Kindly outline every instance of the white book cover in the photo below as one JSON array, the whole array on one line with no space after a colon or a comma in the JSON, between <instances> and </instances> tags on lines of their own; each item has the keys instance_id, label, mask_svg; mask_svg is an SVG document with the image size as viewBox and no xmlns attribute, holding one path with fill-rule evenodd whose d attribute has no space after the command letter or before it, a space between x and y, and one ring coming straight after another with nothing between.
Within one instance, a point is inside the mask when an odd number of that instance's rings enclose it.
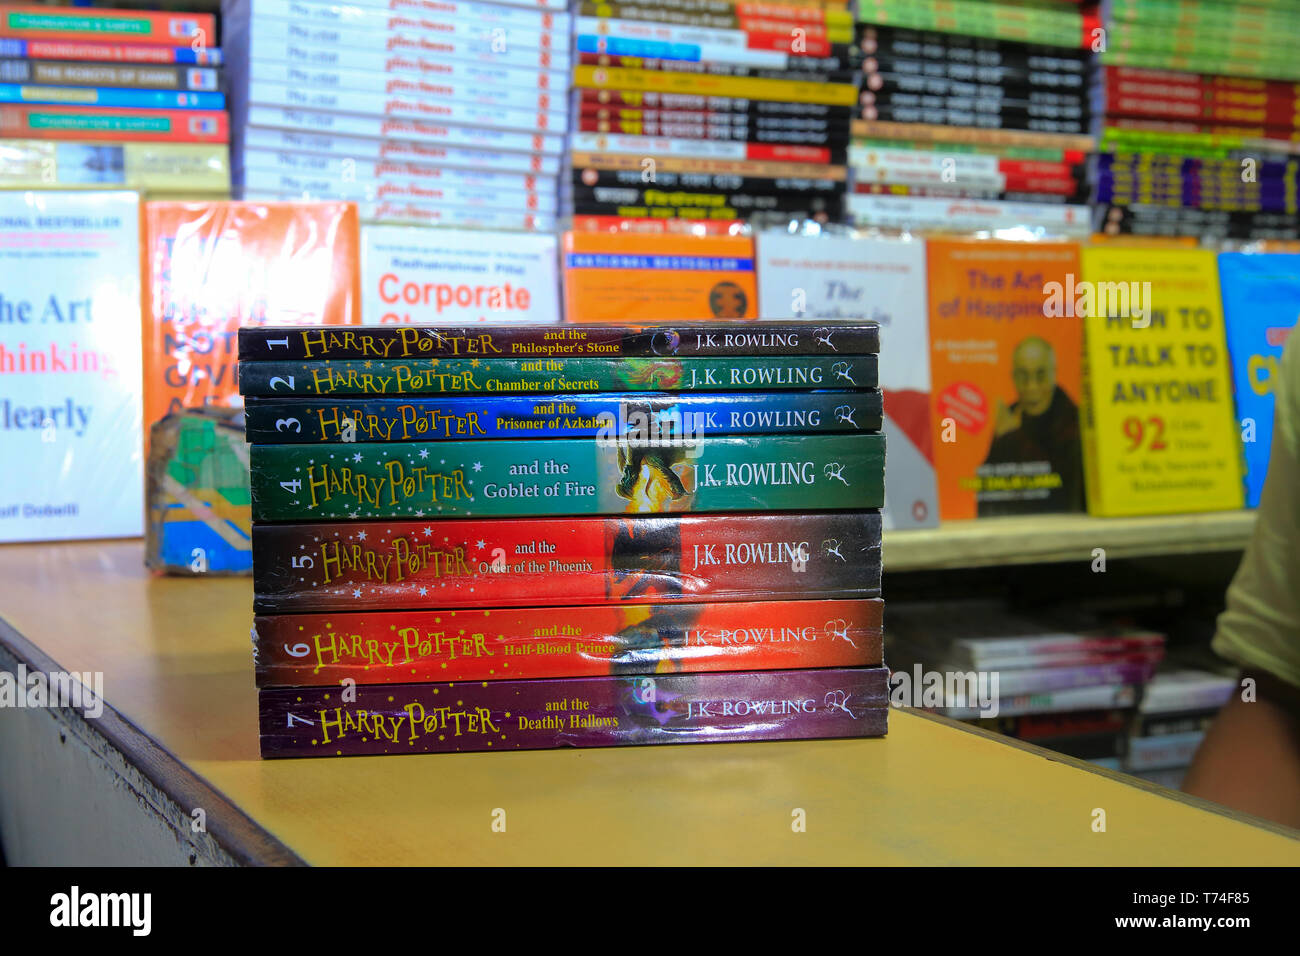
<instances>
[{"instance_id":1,"label":"white book cover","mask_svg":"<svg viewBox=\"0 0 1300 956\"><path fill-rule=\"evenodd\" d=\"M0 464L0 542L141 536L143 531L142 335L140 289L138 194L130 192L0 192Z\"/></svg>"},{"instance_id":2,"label":"white book cover","mask_svg":"<svg viewBox=\"0 0 1300 956\"><path fill-rule=\"evenodd\" d=\"M362 320L364 324L409 323L452 325L491 323L553 324L560 320L557 239L552 235L374 225L362 227Z\"/></svg>"},{"instance_id":3,"label":"white book cover","mask_svg":"<svg viewBox=\"0 0 1300 956\"><path fill-rule=\"evenodd\" d=\"M929 423L930 388L925 249L921 240L905 240L760 233L757 241L759 312L761 319L866 319L880 323L880 383L884 396L884 427L887 451L883 524L886 530L935 526L938 522L937 492Z\"/></svg>"}]
</instances>

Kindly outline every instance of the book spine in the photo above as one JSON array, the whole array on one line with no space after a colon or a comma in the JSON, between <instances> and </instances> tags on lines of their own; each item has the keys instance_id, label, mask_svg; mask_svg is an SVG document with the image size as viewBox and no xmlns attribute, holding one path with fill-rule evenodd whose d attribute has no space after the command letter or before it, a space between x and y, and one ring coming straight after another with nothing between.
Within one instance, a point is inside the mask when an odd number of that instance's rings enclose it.
<instances>
[{"instance_id":1,"label":"book spine","mask_svg":"<svg viewBox=\"0 0 1300 956\"><path fill-rule=\"evenodd\" d=\"M39 84L48 86L115 87L161 90L217 91L220 87L220 74L215 68L116 64L98 64L32 59L13 59L0 57L0 83Z\"/></svg>"},{"instance_id":2,"label":"book spine","mask_svg":"<svg viewBox=\"0 0 1300 956\"><path fill-rule=\"evenodd\" d=\"M496 230L516 230L555 233L559 227L555 216L484 209L469 209L447 206L441 203L422 203L409 201L393 202L358 202L359 216L362 222L400 225L447 226ZM295 197L281 193L274 198L288 200Z\"/></svg>"},{"instance_id":3,"label":"book spine","mask_svg":"<svg viewBox=\"0 0 1300 956\"><path fill-rule=\"evenodd\" d=\"M545 749L549 748L884 736L888 714L887 672L883 667L734 673L707 673L490 682L474 685L410 684L356 687L356 701L337 705L329 688L272 688L259 691L261 751L264 758Z\"/></svg>"},{"instance_id":4,"label":"book spine","mask_svg":"<svg viewBox=\"0 0 1300 956\"><path fill-rule=\"evenodd\" d=\"M879 512L764 514L591 517L356 521L343 523L253 526L254 610L264 614L433 608L484 608L723 601L857 599L879 596L881 523Z\"/></svg>"},{"instance_id":5,"label":"book spine","mask_svg":"<svg viewBox=\"0 0 1300 956\"><path fill-rule=\"evenodd\" d=\"M1038 132L1025 130L960 128L933 124L915 124L884 121L855 120L851 128L853 137L895 140L919 140L937 143L972 143L988 146L1005 146L1038 147L1087 152L1095 150L1095 140L1090 136Z\"/></svg>"},{"instance_id":6,"label":"book spine","mask_svg":"<svg viewBox=\"0 0 1300 956\"><path fill-rule=\"evenodd\" d=\"M377 57L385 57L396 54L433 56L453 61L499 62L502 57L500 46L489 27L476 29L480 36L460 36L447 38L423 29L374 30L258 18L250 29L251 34L270 42L287 42L306 45L321 49L351 50ZM510 61L515 67L563 71L569 69L571 62L566 39L564 45L541 47L541 36L533 38L534 46L524 45L522 36L519 48L510 47ZM510 31L508 43L513 43L514 31Z\"/></svg>"},{"instance_id":7,"label":"book spine","mask_svg":"<svg viewBox=\"0 0 1300 956\"><path fill-rule=\"evenodd\" d=\"M852 106L856 103L858 95L857 87L847 84L830 84L689 74L660 71L619 69L577 65L573 71L573 85L580 88L624 90L715 96Z\"/></svg>"},{"instance_id":8,"label":"book spine","mask_svg":"<svg viewBox=\"0 0 1300 956\"><path fill-rule=\"evenodd\" d=\"M844 204L841 197L811 195L778 197L737 194L649 190L638 196L636 190L614 188L580 192L569 201L574 215L597 215L624 214L638 218L727 219L762 217L779 221L811 217L819 215L837 219L842 216Z\"/></svg>"},{"instance_id":9,"label":"book spine","mask_svg":"<svg viewBox=\"0 0 1300 956\"><path fill-rule=\"evenodd\" d=\"M641 157L651 156L732 161L796 162L821 166L831 162L832 149L794 144L744 142L610 134L575 131L569 138L575 152L592 152L629 153Z\"/></svg>"},{"instance_id":10,"label":"book spine","mask_svg":"<svg viewBox=\"0 0 1300 956\"><path fill-rule=\"evenodd\" d=\"M1067 668L1045 668L1022 671L1001 671L1000 693L1010 696L1050 692L1083 687L1116 684L1142 684L1149 680L1155 671L1156 663L1147 661L1095 666Z\"/></svg>"},{"instance_id":11,"label":"book spine","mask_svg":"<svg viewBox=\"0 0 1300 956\"><path fill-rule=\"evenodd\" d=\"M879 329L871 323L819 326L812 323L765 322L761 327L741 330L705 324L687 324L671 327L597 326L556 329L487 325L469 328L421 328L402 326L338 329L326 327L298 328L241 327L238 338L239 359L244 362L340 359L479 358L518 356L530 358L557 358L589 356L620 357L686 357L745 358L771 356L869 356L879 352Z\"/></svg>"},{"instance_id":12,"label":"book spine","mask_svg":"<svg viewBox=\"0 0 1300 956\"><path fill-rule=\"evenodd\" d=\"M223 110L226 104L224 93L218 92L181 92L166 90L128 89L109 87L77 87L34 85L0 82L0 103L57 104L71 104L136 109L199 110Z\"/></svg>"},{"instance_id":13,"label":"book spine","mask_svg":"<svg viewBox=\"0 0 1300 956\"><path fill-rule=\"evenodd\" d=\"M131 143L119 144L96 144L92 151L79 149L67 150L57 141L6 139L0 142L0 187L29 189L58 188L101 189L112 184L151 192L164 191L220 194L230 192L229 149L224 145ZM107 177L108 170L118 172L116 180Z\"/></svg>"},{"instance_id":14,"label":"book spine","mask_svg":"<svg viewBox=\"0 0 1300 956\"><path fill-rule=\"evenodd\" d=\"M601 232L647 234L671 234L736 235L738 227L746 225L743 220L707 220L676 218L644 218L603 215L585 215L577 214L572 217L572 230L579 232Z\"/></svg>"},{"instance_id":15,"label":"book spine","mask_svg":"<svg viewBox=\"0 0 1300 956\"><path fill-rule=\"evenodd\" d=\"M772 66L752 62L746 57L728 59L686 60L644 53L591 52L580 45L576 60L576 64L600 67L656 70L703 75L849 84L856 82L857 72L838 58L812 60L808 58L792 59L790 66Z\"/></svg>"},{"instance_id":16,"label":"book spine","mask_svg":"<svg viewBox=\"0 0 1300 956\"><path fill-rule=\"evenodd\" d=\"M557 185L556 177L529 173L499 172L489 169L457 169L423 163L395 161L371 162L340 159L308 153L299 153L246 147L243 154L244 168L332 178L337 183L348 177L360 184L376 185L393 180L412 180L464 189L497 189L519 193L539 193L553 198Z\"/></svg>"},{"instance_id":17,"label":"book spine","mask_svg":"<svg viewBox=\"0 0 1300 956\"><path fill-rule=\"evenodd\" d=\"M542 215L555 214L557 201L554 195L532 191L491 188L475 189L428 182L422 178L402 179L387 176L382 179L364 179L358 176L342 180L331 177L254 168L244 170L243 183L247 191L257 193L277 193L325 199L364 200L413 200L471 209L484 208L505 211L527 210Z\"/></svg>"},{"instance_id":18,"label":"book spine","mask_svg":"<svg viewBox=\"0 0 1300 956\"><path fill-rule=\"evenodd\" d=\"M651 391L694 392L833 388L852 389L874 388L878 385L875 355L837 358L818 356L775 356L741 359L705 358L598 358L346 360L319 362L253 362L240 364L240 394L276 396L355 395L386 395Z\"/></svg>"},{"instance_id":19,"label":"book spine","mask_svg":"<svg viewBox=\"0 0 1300 956\"><path fill-rule=\"evenodd\" d=\"M810 169L807 164L786 162L738 161L684 157L662 157L657 160L656 173L724 175L771 178L802 178L814 175L843 182L847 179L845 166L823 166ZM639 158L625 154L576 150L570 152L572 167L588 167L600 170L618 170L635 171L639 176L644 168Z\"/></svg>"},{"instance_id":20,"label":"book spine","mask_svg":"<svg viewBox=\"0 0 1300 956\"><path fill-rule=\"evenodd\" d=\"M559 172L559 157L508 151L451 147L393 139L376 139L253 127L244 131L244 145L246 152L255 149L303 153L345 160L372 162L402 161L462 169L535 174L555 177Z\"/></svg>"},{"instance_id":21,"label":"book spine","mask_svg":"<svg viewBox=\"0 0 1300 956\"><path fill-rule=\"evenodd\" d=\"M481 80L472 79L472 74L479 72L471 65L442 74L432 73L342 69L318 66L299 66L289 61L270 62L254 59L249 68L250 89L262 89L266 83L273 92L283 86L305 86L326 91L341 90L354 94L365 93L456 101L544 116L548 125L563 128L568 119L562 98L534 85L530 88L505 85L498 82L492 71L483 70L487 77Z\"/></svg>"},{"instance_id":22,"label":"book spine","mask_svg":"<svg viewBox=\"0 0 1300 956\"><path fill-rule=\"evenodd\" d=\"M379 517L528 517L542 515L615 515L630 512L657 513L876 509L883 505L884 437L876 433L748 437L652 438L642 443L608 439L533 439L499 442L454 440L438 444L432 453L424 442L341 444L329 451L301 445L253 445L250 454L252 516L254 521L290 521Z\"/></svg>"},{"instance_id":23,"label":"book spine","mask_svg":"<svg viewBox=\"0 0 1300 956\"><path fill-rule=\"evenodd\" d=\"M343 32L380 36L387 35L421 36L442 39L468 40L490 43L496 38L504 46L499 52L518 49L537 50L563 46L571 27L566 16L557 23L557 15L549 14L550 28L542 28L539 20L528 21L520 16L487 18L477 16L465 17L451 11L400 11L371 9L360 5L322 4L311 2L294 2L282 3L277 0L258 0L251 17L251 32L265 31L274 36L318 30L339 34Z\"/></svg>"},{"instance_id":24,"label":"book spine","mask_svg":"<svg viewBox=\"0 0 1300 956\"><path fill-rule=\"evenodd\" d=\"M159 13L153 12L41 6L6 6L0 9L0 36L34 39L102 41L108 39L130 44L169 45L188 44L198 36L210 41L216 37L215 15L205 13Z\"/></svg>"},{"instance_id":25,"label":"book spine","mask_svg":"<svg viewBox=\"0 0 1300 956\"><path fill-rule=\"evenodd\" d=\"M461 2L457 0L359 0L346 6L339 6L332 0L256 0L257 15L293 20L316 19L352 25L360 18L386 26L393 21L402 22L417 17L423 21L481 22L533 31L566 32L571 28L571 18L565 10L563 2L543 3L533 0L513 6L496 3Z\"/></svg>"},{"instance_id":26,"label":"book spine","mask_svg":"<svg viewBox=\"0 0 1300 956\"><path fill-rule=\"evenodd\" d=\"M475 57L461 60L453 60L402 51L383 53L327 46L317 47L292 41L277 41L255 34L250 40L250 71L266 70L279 64L296 71L333 70L395 76L418 76L427 81L452 80L477 86L503 87L533 93L539 96L560 96L568 86L568 70L548 67L527 67L517 63L502 63L500 58Z\"/></svg>"},{"instance_id":27,"label":"book spine","mask_svg":"<svg viewBox=\"0 0 1300 956\"><path fill-rule=\"evenodd\" d=\"M62 105L45 106L0 104L0 138L27 138L103 141L225 143L229 140L228 115L222 111L140 109L125 113L119 109Z\"/></svg>"},{"instance_id":28,"label":"book spine","mask_svg":"<svg viewBox=\"0 0 1300 956\"><path fill-rule=\"evenodd\" d=\"M606 120L585 116L578 119L574 127L577 132L640 136L656 138L667 137L695 140L704 140L788 144L816 151L816 156L825 157L826 162L841 165L847 161L847 149L841 145L822 147L818 146L834 139L847 140L846 132L838 136L822 131L789 128L781 119L770 125L757 123L735 122L716 123L685 120L646 120L630 119Z\"/></svg>"},{"instance_id":29,"label":"book spine","mask_svg":"<svg viewBox=\"0 0 1300 956\"><path fill-rule=\"evenodd\" d=\"M318 614L257 616L253 627L257 686L333 686L349 678L362 685L392 682L514 680L661 673L878 666L882 663L881 600L861 600L647 605L475 610L390 611L339 616Z\"/></svg>"},{"instance_id":30,"label":"book spine","mask_svg":"<svg viewBox=\"0 0 1300 956\"><path fill-rule=\"evenodd\" d=\"M971 231L989 228L1010 228L1018 226L1040 226L1052 233L1063 236L1082 237L1091 233L1092 213L1086 205L1013 202L992 200L976 200L957 202L946 198L927 196L893 196L853 193L848 196L849 216L858 223L883 228L926 228L944 231Z\"/></svg>"},{"instance_id":31,"label":"book spine","mask_svg":"<svg viewBox=\"0 0 1300 956\"><path fill-rule=\"evenodd\" d=\"M656 170L655 185L664 189L731 190L757 195L792 193L804 193L838 195L844 191L846 184L842 179L788 176L771 178L708 173L682 173ZM573 169L571 182L575 188L580 184L589 188L612 187L630 187L640 189L644 184L641 173L635 170L601 169Z\"/></svg>"},{"instance_id":32,"label":"book spine","mask_svg":"<svg viewBox=\"0 0 1300 956\"><path fill-rule=\"evenodd\" d=\"M24 40L0 36L0 57L36 60L90 61L97 62L137 64L174 64L216 66L223 62L222 51L218 48L202 46L196 49L191 47L133 45L91 42L51 41Z\"/></svg>"},{"instance_id":33,"label":"book spine","mask_svg":"<svg viewBox=\"0 0 1300 956\"><path fill-rule=\"evenodd\" d=\"M409 118L343 114L320 111L252 105L248 110L248 125L374 139L392 139L435 143L448 147L539 153L558 156L563 152L564 137L539 132L527 133L438 123Z\"/></svg>"},{"instance_id":34,"label":"book spine","mask_svg":"<svg viewBox=\"0 0 1300 956\"><path fill-rule=\"evenodd\" d=\"M854 109L848 106L834 106L812 103L797 103L687 94L668 94L598 89L574 89L571 96L577 113L586 113L593 109L624 108L664 110L680 110L717 113L735 112L778 117L817 118L830 123L842 123L852 120Z\"/></svg>"},{"instance_id":35,"label":"book spine","mask_svg":"<svg viewBox=\"0 0 1300 956\"><path fill-rule=\"evenodd\" d=\"M388 93L379 98L372 92L350 88L321 88L254 81L249 84L247 102L253 105L361 114L377 117L411 118L429 122L518 131L562 131L568 126L568 114L563 111L518 110L495 106L484 106L448 98L436 98L419 95Z\"/></svg>"},{"instance_id":36,"label":"book spine","mask_svg":"<svg viewBox=\"0 0 1300 956\"><path fill-rule=\"evenodd\" d=\"M373 399L349 402L285 400L250 398L245 404L246 439L252 444L313 444L356 440L362 442L445 441L469 438L565 438L622 436L634 441L689 435L807 434L876 432L882 428L880 392L829 392L666 396L627 394L547 396L546 401L514 396L457 397L428 399Z\"/></svg>"}]
</instances>

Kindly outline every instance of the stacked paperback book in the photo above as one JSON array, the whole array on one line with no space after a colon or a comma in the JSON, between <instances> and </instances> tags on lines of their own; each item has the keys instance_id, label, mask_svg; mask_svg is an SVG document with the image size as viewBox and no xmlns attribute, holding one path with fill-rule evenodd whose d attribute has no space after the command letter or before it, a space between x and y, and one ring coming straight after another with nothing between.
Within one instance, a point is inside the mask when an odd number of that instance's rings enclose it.
<instances>
[{"instance_id":1,"label":"stacked paperback book","mask_svg":"<svg viewBox=\"0 0 1300 956\"><path fill-rule=\"evenodd\" d=\"M427 0L362 0L347 5L315 0L229 0L222 9L233 96L234 177L245 198L258 200L316 198L354 200L364 221L550 232L556 229L557 177L568 117L564 101L569 69L569 17L559 0L529 4Z\"/></svg>"},{"instance_id":2,"label":"stacked paperback book","mask_svg":"<svg viewBox=\"0 0 1300 956\"><path fill-rule=\"evenodd\" d=\"M1138 701L1164 655L1165 635L1131 628L1100 628L1095 623L1010 613L991 601L969 601L893 609L888 646L897 671L908 676L917 703L950 717L972 722L1083 759L1119 770Z\"/></svg>"},{"instance_id":3,"label":"stacked paperback book","mask_svg":"<svg viewBox=\"0 0 1300 956\"><path fill-rule=\"evenodd\" d=\"M263 756L290 757L883 735L889 693L881 649L880 553L884 463L875 325L861 322L822 325L718 323L686 327L246 328L239 333L240 374L251 453L256 661Z\"/></svg>"},{"instance_id":4,"label":"stacked paperback book","mask_svg":"<svg viewBox=\"0 0 1300 956\"><path fill-rule=\"evenodd\" d=\"M742 224L785 224L793 220L842 221L844 213L846 152L859 63L851 17L844 3L791 4L713 0L644 0L628 3L582 1L575 16L571 173L562 184L562 207L577 230L733 232Z\"/></svg>"},{"instance_id":5,"label":"stacked paperback book","mask_svg":"<svg viewBox=\"0 0 1300 956\"><path fill-rule=\"evenodd\" d=\"M151 198L215 198L229 195L228 121L213 14L163 13L96 8L7 5L0 8L0 189L134 189Z\"/></svg>"},{"instance_id":6,"label":"stacked paperback book","mask_svg":"<svg viewBox=\"0 0 1300 956\"><path fill-rule=\"evenodd\" d=\"M1018 4L984 1L960 3L860 3L858 41L862 55L860 111L849 156L854 192L849 204L852 222L867 227L956 231L1028 229L1061 236L1086 234L1090 222L1086 206L1085 159L1092 146L1088 94L1091 53L1083 47L1085 20L1078 8L1066 3Z\"/></svg>"},{"instance_id":7,"label":"stacked paperback book","mask_svg":"<svg viewBox=\"0 0 1300 956\"><path fill-rule=\"evenodd\" d=\"M1295 51L1300 35L1295 8L1271 3L1181 2L1177 0L1116 0L1108 6L1109 43L1093 94L1102 149L1094 160L1093 185L1097 231L1105 233L1243 240L1300 239L1300 91Z\"/></svg>"}]
</instances>

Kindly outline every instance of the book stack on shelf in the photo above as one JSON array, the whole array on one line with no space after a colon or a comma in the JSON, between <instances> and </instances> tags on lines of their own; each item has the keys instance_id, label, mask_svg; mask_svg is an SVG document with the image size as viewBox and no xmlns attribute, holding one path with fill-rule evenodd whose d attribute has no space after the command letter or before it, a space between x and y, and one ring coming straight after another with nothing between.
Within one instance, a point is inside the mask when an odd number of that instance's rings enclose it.
<instances>
[{"instance_id":1,"label":"book stack on shelf","mask_svg":"<svg viewBox=\"0 0 1300 956\"><path fill-rule=\"evenodd\" d=\"M1216 714L1227 702L1238 686L1233 677L1194 667L1173 667L1160 670L1146 686L1122 767L1125 771L1153 782L1175 789L1180 787L1193 758Z\"/></svg>"},{"instance_id":2,"label":"book stack on shelf","mask_svg":"<svg viewBox=\"0 0 1300 956\"><path fill-rule=\"evenodd\" d=\"M1014 238L1036 233L1081 236L1089 231L1085 161L1092 147L1088 95L1091 54L1084 46L1090 19L1069 3L972 0L951 3L866 0L858 6L858 40L863 56L859 114L849 155L854 184L849 218L859 226L936 231L1016 231Z\"/></svg>"},{"instance_id":3,"label":"book stack on shelf","mask_svg":"<svg viewBox=\"0 0 1300 956\"><path fill-rule=\"evenodd\" d=\"M1115 0L1106 6L1108 41L1094 94L1100 146L1092 176L1097 231L1112 235L1171 236L1239 240L1300 240L1300 115L1296 82L1300 75L1294 52L1300 39L1300 25L1293 6L1262 0L1249 4L1171 0Z\"/></svg>"},{"instance_id":4,"label":"book stack on shelf","mask_svg":"<svg viewBox=\"0 0 1300 956\"><path fill-rule=\"evenodd\" d=\"M263 756L287 757L884 735L889 695L881 650L880 554L884 453L877 374L878 329L868 322L827 325L813 335L803 326L715 324L689 327L242 329L240 379L251 446L256 657ZM824 386L851 378L854 387L831 391Z\"/></svg>"},{"instance_id":5,"label":"book stack on shelf","mask_svg":"<svg viewBox=\"0 0 1300 956\"><path fill-rule=\"evenodd\" d=\"M1138 698L1164 656L1165 635L1137 629L1096 627L1095 622L1011 613L989 601L963 601L916 607L893 607L887 639L890 658L919 693L933 683L933 690L919 702L928 709L1119 770Z\"/></svg>"},{"instance_id":6,"label":"book stack on shelf","mask_svg":"<svg viewBox=\"0 0 1300 956\"><path fill-rule=\"evenodd\" d=\"M551 232L556 229L557 179L568 116L565 106L569 65L569 19L561 0L530 4L412 0L394 11L386 0L339 4L314 0L228 0L222 10L232 85L234 178L243 198L259 200L314 198L355 200L363 221Z\"/></svg>"},{"instance_id":7,"label":"book stack on shelf","mask_svg":"<svg viewBox=\"0 0 1300 956\"><path fill-rule=\"evenodd\" d=\"M229 128L214 15L32 5L0 6L0 189L135 189L150 198L218 198L230 195Z\"/></svg>"},{"instance_id":8,"label":"book stack on shelf","mask_svg":"<svg viewBox=\"0 0 1300 956\"><path fill-rule=\"evenodd\" d=\"M843 0L814 3L749 3L730 0L650 0L626 4L582 1L576 15L571 171L562 181L562 209L573 216L574 230L735 233L742 224L788 223L792 220L843 221L846 192L845 162L858 62L851 17Z\"/></svg>"}]
</instances>

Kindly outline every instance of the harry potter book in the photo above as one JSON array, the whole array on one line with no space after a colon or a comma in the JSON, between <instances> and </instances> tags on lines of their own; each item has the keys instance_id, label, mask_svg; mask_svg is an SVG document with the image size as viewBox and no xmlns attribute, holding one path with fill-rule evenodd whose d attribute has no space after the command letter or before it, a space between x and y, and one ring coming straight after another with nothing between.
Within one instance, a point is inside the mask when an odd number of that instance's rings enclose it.
<instances>
[{"instance_id":1,"label":"harry potter book","mask_svg":"<svg viewBox=\"0 0 1300 956\"><path fill-rule=\"evenodd\" d=\"M260 614L408 608L484 608L720 601L857 599L879 596L881 525L877 511L843 513L526 518L367 521L253 526L254 608Z\"/></svg>"},{"instance_id":2,"label":"harry potter book","mask_svg":"<svg viewBox=\"0 0 1300 956\"><path fill-rule=\"evenodd\" d=\"M344 756L659 744L884 736L888 712L888 671L884 668L851 668L513 681L357 686L354 700L344 702L336 689L317 687L277 688L258 691L262 757Z\"/></svg>"},{"instance_id":3,"label":"harry potter book","mask_svg":"<svg viewBox=\"0 0 1300 956\"><path fill-rule=\"evenodd\" d=\"M858 510L879 508L883 503L884 437L878 434L805 436L713 437L628 442L617 439L535 439L515 441L457 441L432 445L425 443L338 444L324 447L254 444L251 449L252 510L255 522L400 517L497 517L686 512Z\"/></svg>"},{"instance_id":4,"label":"harry potter book","mask_svg":"<svg viewBox=\"0 0 1300 956\"><path fill-rule=\"evenodd\" d=\"M739 321L717 320L679 324L566 326L557 328L496 325L456 328L411 325L339 329L326 327L276 328L245 327L239 330L239 359L244 362L297 360L449 358L706 357L741 357L783 355L865 355L879 352L878 326L873 322L847 321L765 323L758 328ZM492 295L484 290L485 303Z\"/></svg>"},{"instance_id":5,"label":"harry potter book","mask_svg":"<svg viewBox=\"0 0 1300 956\"><path fill-rule=\"evenodd\" d=\"M263 444L316 444L336 442L434 441L497 438L616 437L644 441L733 434L807 434L831 432L873 432L881 429L880 391L837 391L667 395L624 393L595 395L559 395L536 398L514 396L342 399L325 400L249 398L245 406L248 441Z\"/></svg>"},{"instance_id":6,"label":"harry potter book","mask_svg":"<svg viewBox=\"0 0 1300 956\"><path fill-rule=\"evenodd\" d=\"M869 599L738 603L677 604L463 610L388 611L352 614L261 615L254 622L254 641L258 687L334 685L347 678L362 684L442 681L527 679L658 673L876 666L881 664L881 600Z\"/></svg>"},{"instance_id":7,"label":"harry potter book","mask_svg":"<svg viewBox=\"0 0 1300 956\"><path fill-rule=\"evenodd\" d=\"M244 362L239 365L239 390L243 395L308 396L525 393L539 395L569 392L664 391L757 391L795 389L868 389L877 385L877 355L853 356L772 356L752 358L485 358Z\"/></svg>"}]
</instances>

